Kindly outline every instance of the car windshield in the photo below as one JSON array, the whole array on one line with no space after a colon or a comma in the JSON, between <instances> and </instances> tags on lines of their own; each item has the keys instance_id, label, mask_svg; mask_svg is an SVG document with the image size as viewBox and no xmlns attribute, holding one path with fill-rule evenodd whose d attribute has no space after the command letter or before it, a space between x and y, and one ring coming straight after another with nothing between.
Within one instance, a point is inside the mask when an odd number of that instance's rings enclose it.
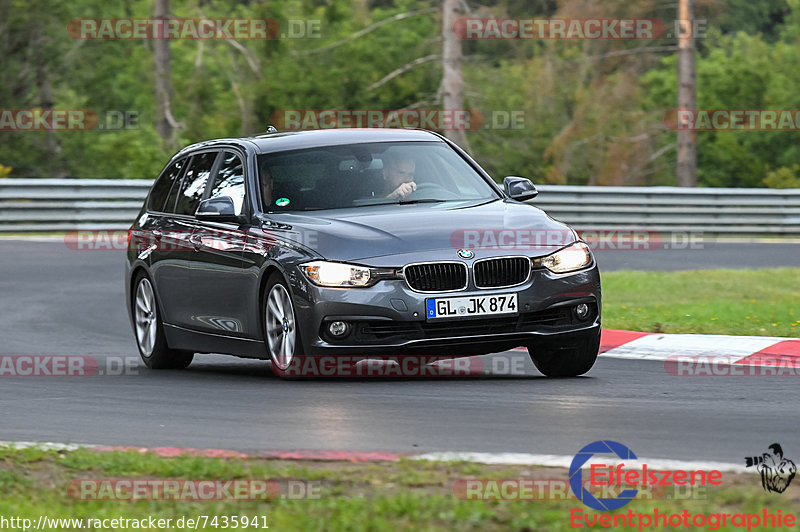
<instances>
[{"instance_id":1,"label":"car windshield","mask_svg":"<svg viewBox=\"0 0 800 532\"><path fill-rule=\"evenodd\" d=\"M260 155L258 159L260 185L264 212L304 211L372 206L377 205L491 200L500 197L495 189L456 152L443 142L382 142L323 147Z\"/></svg>"}]
</instances>

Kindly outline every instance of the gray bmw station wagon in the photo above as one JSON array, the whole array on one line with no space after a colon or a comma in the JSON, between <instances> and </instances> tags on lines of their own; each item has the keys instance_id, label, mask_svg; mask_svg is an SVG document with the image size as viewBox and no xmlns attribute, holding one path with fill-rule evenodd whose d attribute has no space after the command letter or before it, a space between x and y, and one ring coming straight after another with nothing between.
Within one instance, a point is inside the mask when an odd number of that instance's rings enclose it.
<instances>
[{"instance_id":1,"label":"gray bmw station wagon","mask_svg":"<svg viewBox=\"0 0 800 532\"><path fill-rule=\"evenodd\" d=\"M130 230L125 282L129 314L142 360L152 369L188 367L196 353L219 353L270 360L273 373L292 376L292 368L311 357L330 356L355 361L367 358L457 358L526 347L536 367L548 377L583 375L593 366L599 350L601 297L599 272L591 251L573 230L526 202L537 195L536 189L527 178L506 177L502 188L459 147L436 133L420 130L340 129L266 134L251 138L219 139L191 145L173 156L157 179Z\"/></svg>"}]
</instances>

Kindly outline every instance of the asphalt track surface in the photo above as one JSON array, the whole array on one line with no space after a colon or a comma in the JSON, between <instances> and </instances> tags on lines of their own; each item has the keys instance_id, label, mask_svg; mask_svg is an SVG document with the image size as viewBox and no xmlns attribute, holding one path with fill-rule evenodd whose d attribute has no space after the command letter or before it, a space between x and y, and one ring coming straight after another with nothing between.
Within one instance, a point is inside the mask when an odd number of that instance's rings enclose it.
<instances>
[{"instance_id":1,"label":"asphalt track surface","mask_svg":"<svg viewBox=\"0 0 800 532\"><path fill-rule=\"evenodd\" d=\"M800 411L795 378L680 378L666 375L662 363L601 358L587 377L555 381L541 377L527 360L526 376L434 379L344 379L282 381L272 376L266 362L200 354L186 371L150 371L140 363L124 307L122 282L124 254L118 251L71 251L60 241L0 240L0 355L90 355L104 366L121 362L131 368L123 374L82 377L0 377L0 440L234 449L248 452L306 449L330 449L419 453L433 451L509 452L570 455L592 440L611 439L625 443L640 456L741 463L744 456L759 455L773 442L781 442L788 458L800 458ZM716 267L797 266L798 244L719 244L705 250L601 251L597 256L603 272L623 268L667 270Z\"/></svg>"}]
</instances>

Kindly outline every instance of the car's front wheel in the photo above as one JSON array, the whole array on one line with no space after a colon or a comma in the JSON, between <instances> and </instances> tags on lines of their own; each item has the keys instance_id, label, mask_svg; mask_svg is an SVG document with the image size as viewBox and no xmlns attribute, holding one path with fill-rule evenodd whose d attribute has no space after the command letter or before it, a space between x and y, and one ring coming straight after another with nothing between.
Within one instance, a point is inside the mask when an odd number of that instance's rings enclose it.
<instances>
[{"instance_id":1,"label":"car's front wheel","mask_svg":"<svg viewBox=\"0 0 800 532\"><path fill-rule=\"evenodd\" d=\"M154 289L150 280L144 272L139 272L135 280L132 301L132 311L134 322L134 329L138 348L142 359L146 366L152 369L179 369L186 368L192 362L194 354L189 352L173 350L168 347Z\"/></svg>"},{"instance_id":2,"label":"car's front wheel","mask_svg":"<svg viewBox=\"0 0 800 532\"><path fill-rule=\"evenodd\" d=\"M550 377L572 377L585 374L592 368L598 356L600 341L600 335L599 330L596 334L584 335L573 338L567 338L557 343L528 346L528 351L535 366L543 375Z\"/></svg>"},{"instance_id":3,"label":"car's front wheel","mask_svg":"<svg viewBox=\"0 0 800 532\"><path fill-rule=\"evenodd\" d=\"M292 298L288 288L280 274L276 272L269 279L265 288L263 300L265 341L271 362L271 369L274 374L285 378L291 365L298 362L298 357L302 356L302 348Z\"/></svg>"}]
</instances>

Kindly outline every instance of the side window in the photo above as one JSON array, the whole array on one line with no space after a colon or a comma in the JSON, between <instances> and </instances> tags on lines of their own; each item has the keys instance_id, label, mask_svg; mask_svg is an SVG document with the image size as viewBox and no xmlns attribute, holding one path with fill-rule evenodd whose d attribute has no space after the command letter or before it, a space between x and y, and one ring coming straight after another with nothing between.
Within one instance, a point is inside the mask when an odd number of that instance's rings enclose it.
<instances>
[{"instance_id":1,"label":"side window","mask_svg":"<svg viewBox=\"0 0 800 532\"><path fill-rule=\"evenodd\" d=\"M241 215L245 192L243 164L241 159L237 154L227 151L223 153L223 158L216 178L212 186L210 197L230 197L233 201L237 215Z\"/></svg>"},{"instance_id":2,"label":"side window","mask_svg":"<svg viewBox=\"0 0 800 532\"><path fill-rule=\"evenodd\" d=\"M198 205L204 193L208 179L217 156L218 152L207 152L194 156L186 172L178 196L175 214L194 215Z\"/></svg>"},{"instance_id":3,"label":"side window","mask_svg":"<svg viewBox=\"0 0 800 532\"><path fill-rule=\"evenodd\" d=\"M182 158L174 163L164 170L153 186L149 196L148 210L159 212L170 212L172 204L166 210L164 206L167 198L176 181L180 182L180 176L185 165L186 159Z\"/></svg>"},{"instance_id":4,"label":"side window","mask_svg":"<svg viewBox=\"0 0 800 532\"><path fill-rule=\"evenodd\" d=\"M182 179L179 177L173 184L170 190L165 204L163 210L166 213L175 213L175 206L178 194L182 186ZM183 167L184 165L184 172L185 174L185 169L190 163L192 157L188 157L184 159Z\"/></svg>"}]
</instances>

